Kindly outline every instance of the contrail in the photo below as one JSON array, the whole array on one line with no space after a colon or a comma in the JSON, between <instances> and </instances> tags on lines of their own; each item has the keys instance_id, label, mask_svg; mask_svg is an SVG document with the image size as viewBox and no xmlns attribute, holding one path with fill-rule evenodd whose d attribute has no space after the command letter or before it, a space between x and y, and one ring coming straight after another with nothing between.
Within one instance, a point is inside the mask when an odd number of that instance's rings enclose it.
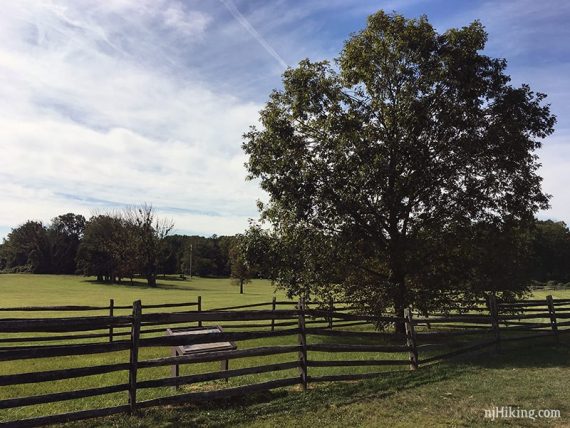
<instances>
[{"instance_id":1,"label":"contrail","mask_svg":"<svg viewBox=\"0 0 570 428\"><path fill-rule=\"evenodd\" d=\"M251 36L255 38L260 45L284 68L287 68L287 64L282 58L268 43L257 31L241 13L232 1L233 0L220 0L225 6L237 21L249 32Z\"/></svg>"}]
</instances>

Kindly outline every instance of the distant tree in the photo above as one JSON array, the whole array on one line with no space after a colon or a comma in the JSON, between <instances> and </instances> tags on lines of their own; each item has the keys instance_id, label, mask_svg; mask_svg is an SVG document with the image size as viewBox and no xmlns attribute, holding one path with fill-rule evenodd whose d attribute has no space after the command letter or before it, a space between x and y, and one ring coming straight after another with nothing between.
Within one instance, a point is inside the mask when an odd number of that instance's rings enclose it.
<instances>
[{"instance_id":1,"label":"distant tree","mask_svg":"<svg viewBox=\"0 0 570 428\"><path fill-rule=\"evenodd\" d=\"M479 22L438 34L425 17L415 19L379 12L369 17L367 28L352 36L345 44L336 69L327 62L302 61L297 68L285 71L282 91L274 91L260 115L262 129L252 128L243 138L250 178L257 179L269 196L269 203L261 206L261 218L273 227L277 236L286 242L290 236L300 240L308 258L298 266L299 274L280 278L280 284L288 289L310 288L309 280L333 286L340 280L344 291L364 296L373 311L391 305L400 317L408 304L420 305L427 295L441 299L458 285L443 280L437 290L425 289L426 261L436 256L442 261L455 249L439 236L471 239L473 225L495 225L499 229L525 226L539 209L548 207L548 197L542 192L536 151L541 145L540 140L553 132L555 118L543 101L546 95L532 92L528 86L515 87L509 84L505 60L492 58L482 54L488 36ZM310 240L325 243L311 249ZM324 254L331 257L328 264L320 262ZM311 274L301 274L307 265ZM323 270L313 269L321 263Z\"/></svg>"},{"instance_id":2,"label":"distant tree","mask_svg":"<svg viewBox=\"0 0 570 428\"><path fill-rule=\"evenodd\" d=\"M230 277L229 249L234 241L234 236L218 236L214 235L209 237L197 236L169 235L163 241L160 258L159 269L164 273L172 274L174 273L189 274L210 277ZM192 266L190 269L190 262Z\"/></svg>"},{"instance_id":3,"label":"distant tree","mask_svg":"<svg viewBox=\"0 0 570 428\"><path fill-rule=\"evenodd\" d=\"M218 241L217 271L217 276L226 277L230 276L231 272L230 253L231 249L235 244L237 240L241 235L234 236L221 236L217 237Z\"/></svg>"},{"instance_id":4,"label":"distant tree","mask_svg":"<svg viewBox=\"0 0 570 428\"><path fill-rule=\"evenodd\" d=\"M220 239L216 234L208 238L194 236L190 238L190 242L192 249L188 245L187 252L188 257L191 249L192 254L192 271L194 275L203 276L223 276L225 271L225 276L230 276L227 268L228 264L228 254L223 254L220 244Z\"/></svg>"},{"instance_id":5,"label":"distant tree","mask_svg":"<svg viewBox=\"0 0 570 428\"><path fill-rule=\"evenodd\" d=\"M548 281L565 282L570 282L570 232L566 224L560 221L546 220L548 221L538 221L532 235L532 259L530 265L532 272L532 278L536 281L544 283Z\"/></svg>"},{"instance_id":6,"label":"distant tree","mask_svg":"<svg viewBox=\"0 0 570 428\"><path fill-rule=\"evenodd\" d=\"M71 213L67 213L54 218L47 230L49 240L51 249L51 272L58 274L74 274L76 271L76 258L79 245L84 232L86 220L84 216Z\"/></svg>"},{"instance_id":7,"label":"distant tree","mask_svg":"<svg viewBox=\"0 0 570 428\"><path fill-rule=\"evenodd\" d=\"M11 230L5 239L2 250L5 268L9 270L27 271L33 273L50 273L51 269L50 250L50 245L46 228L41 222L33 221L28 221L22 225Z\"/></svg>"},{"instance_id":8,"label":"distant tree","mask_svg":"<svg viewBox=\"0 0 570 428\"><path fill-rule=\"evenodd\" d=\"M196 274L195 265L194 259L195 261L194 252L195 254L193 239L189 237L185 242L182 252L180 254L180 270L183 275L187 275L191 278L192 276Z\"/></svg>"},{"instance_id":9,"label":"distant tree","mask_svg":"<svg viewBox=\"0 0 570 428\"><path fill-rule=\"evenodd\" d=\"M251 282L252 270L248 262L246 255L246 249L243 247L246 242L241 235L238 235L229 249L229 256L231 272L231 276L234 282L240 286L240 294L243 294L244 290L244 284Z\"/></svg>"},{"instance_id":10,"label":"distant tree","mask_svg":"<svg viewBox=\"0 0 570 428\"><path fill-rule=\"evenodd\" d=\"M163 275L181 273L181 269L179 256L184 240L180 235L166 236L161 247L161 254L159 258L160 264L159 269Z\"/></svg>"},{"instance_id":11,"label":"distant tree","mask_svg":"<svg viewBox=\"0 0 570 428\"><path fill-rule=\"evenodd\" d=\"M6 270L7 266L7 260L6 249L5 240L0 246L0 272L2 272Z\"/></svg>"},{"instance_id":12,"label":"distant tree","mask_svg":"<svg viewBox=\"0 0 570 428\"><path fill-rule=\"evenodd\" d=\"M126 276L126 267L121 265L131 246L124 222L118 215L100 214L90 218L86 225L83 238L78 249L77 262L77 267L79 272L87 276L96 276L98 281L103 281L114 282L122 275ZM132 253L134 257L137 253ZM132 257L129 263L132 263Z\"/></svg>"},{"instance_id":13,"label":"distant tree","mask_svg":"<svg viewBox=\"0 0 570 428\"><path fill-rule=\"evenodd\" d=\"M133 229L133 236L135 240L139 259L139 265L145 278L150 287L156 287L156 282L159 263L159 259L164 238L168 235L174 226L173 222L169 220L157 218L155 211L151 205L146 204L136 207L132 207L125 209L123 216L125 220Z\"/></svg>"},{"instance_id":14,"label":"distant tree","mask_svg":"<svg viewBox=\"0 0 570 428\"><path fill-rule=\"evenodd\" d=\"M95 214L87 221L83 216L70 213L59 215L53 219L47 228L38 222L27 222L26 227L14 228L14 240L7 237L0 246L0 271L30 271L46 273L96 275L100 281L119 282L126 278L133 280L134 276L140 274L145 275L143 265L145 257L143 250L150 247L146 243L156 244L156 274L190 273L213 277L230 277L229 250L234 241L234 237L213 235L209 237L197 236L167 235L172 223L155 218L151 228L144 228L145 222L137 219L139 206L123 211ZM155 237L145 241L144 236L152 228ZM30 259L30 251L36 248ZM139 207L144 211L145 206Z\"/></svg>"},{"instance_id":15,"label":"distant tree","mask_svg":"<svg viewBox=\"0 0 570 428\"><path fill-rule=\"evenodd\" d=\"M348 273L344 269L351 255L347 248L335 245L336 241L331 239L313 228L302 227L284 222L276 229L269 229L261 227L259 223L253 223L243 236L242 251L255 276L269 279L284 289L290 298L303 296L314 300L319 299L327 303L331 297L340 297L346 290L341 286Z\"/></svg>"}]
</instances>

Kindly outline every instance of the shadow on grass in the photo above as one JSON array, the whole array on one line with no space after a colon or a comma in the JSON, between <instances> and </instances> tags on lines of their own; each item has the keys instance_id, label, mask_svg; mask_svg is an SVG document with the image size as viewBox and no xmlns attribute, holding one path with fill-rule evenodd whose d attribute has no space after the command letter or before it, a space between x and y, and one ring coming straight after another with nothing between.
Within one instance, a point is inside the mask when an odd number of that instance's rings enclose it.
<instances>
[{"instance_id":1,"label":"shadow on grass","mask_svg":"<svg viewBox=\"0 0 570 428\"><path fill-rule=\"evenodd\" d=\"M269 417L296 409L309 409L348 406L354 403L385 399L397 393L426 385L439 383L460 376L477 373L482 369L532 368L567 367L570 360L570 343L566 341L560 344L544 343L546 339L540 339L530 343L504 346L502 351L498 353L490 351L454 359L444 363L430 365L413 372L405 371L389 372L378 378L362 381L329 383L312 385L307 393L280 390L272 392L255 394L232 399L215 400L205 403L170 408L166 414L158 409L150 409L146 412L143 424L138 426L153 426L154 422L161 421L164 427L184 421L185 426L227 426L234 422L244 423L262 417Z\"/></svg>"},{"instance_id":2,"label":"shadow on grass","mask_svg":"<svg viewBox=\"0 0 570 428\"><path fill-rule=\"evenodd\" d=\"M485 369L524 368L549 368L562 367L567 368L570 363L570 337L566 337L559 344L555 344L553 338L548 336L543 338L538 338L511 344L504 343L500 351L490 353L483 357L480 355L475 355L468 359L465 357L460 361L467 362L472 366Z\"/></svg>"},{"instance_id":3,"label":"shadow on grass","mask_svg":"<svg viewBox=\"0 0 570 428\"><path fill-rule=\"evenodd\" d=\"M205 292L213 291L208 286L200 285L196 285L189 279L184 280L167 278L166 280L179 282L181 284L173 284L161 282L165 280L160 277L157 279L157 283L156 287L149 287L145 278L137 278L132 281L128 280L124 280L120 283L113 283L94 280L96 279L85 279L81 282L89 284L116 288L135 289L143 289L150 290L154 289L163 290L180 290L196 292L204 291ZM250 292L246 289L243 295L251 297L254 296L265 296L265 293L256 293ZM239 290L236 286L236 296L239 296ZM271 304L270 299L267 304Z\"/></svg>"},{"instance_id":4,"label":"shadow on grass","mask_svg":"<svg viewBox=\"0 0 570 428\"><path fill-rule=\"evenodd\" d=\"M349 406L354 403L387 398L401 391L416 388L423 385L444 381L457 375L459 369L452 366L445 370L434 367L426 368L426 370L414 372L387 372L385 376L376 379L362 381L329 383L312 386L306 394L298 390L282 390L252 394L229 399L218 399L198 404L177 406L166 409L150 409L143 412L144 419L126 418L122 422L111 426L138 426L142 427L167 426L209 426L213 427L230 426L293 411L304 411L301 409L310 409Z\"/></svg>"},{"instance_id":5,"label":"shadow on grass","mask_svg":"<svg viewBox=\"0 0 570 428\"><path fill-rule=\"evenodd\" d=\"M86 279L81 282L95 285L113 287L113 288L142 289L150 289L173 290L179 290L196 291L201 289L199 288L192 287L192 283L189 281L184 281L187 283L185 285L173 284L169 284L161 283L159 278L156 287L150 287L145 279L138 279L138 278L132 281L132 284L130 280L125 280L120 283L116 283L104 282L91 279Z\"/></svg>"},{"instance_id":6,"label":"shadow on grass","mask_svg":"<svg viewBox=\"0 0 570 428\"><path fill-rule=\"evenodd\" d=\"M216 427L246 424L255 420L295 412L342 407L357 403L382 400L404 391L418 388L422 386L436 384L464 376L477 375L483 369L540 368L568 367L570 360L570 341L568 336L564 336L561 344L552 344L553 338L538 339L515 344L504 344L501 352L487 351L456 358L445 362L421 367L416 371L397 371L387 372L377 378L360 381L311 384L308 393L301 392L299 387L246 395L228 399L219 399L183 405L148 409L141 413L141 417L119 416L114 418L86 421L74 426L91 427L142 427L201 426Z\"/></svg>"}]
</instances>

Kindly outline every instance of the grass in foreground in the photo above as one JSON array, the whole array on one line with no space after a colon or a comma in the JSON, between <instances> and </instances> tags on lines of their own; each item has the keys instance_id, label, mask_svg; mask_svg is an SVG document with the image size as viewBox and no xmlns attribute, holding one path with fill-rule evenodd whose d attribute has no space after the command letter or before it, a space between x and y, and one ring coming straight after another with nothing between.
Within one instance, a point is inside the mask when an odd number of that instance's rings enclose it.
<instances>
[{"instance_id":1,"label":"grass in foreground","mask_svg":"<svg viewBox=\"0 0 570 428\"><path fill-rule=\"evenodd\" d=\"M570 425L570 371L567 366L570 359L570 347L567 342L557 346L550 345L546 338L526 345L509 348L498 354L490 353L423 368L415 372L388 373L379 379L356 382L330 384L313 387L305 394L297 390L258 394L234 400L219 400L205 404L151 409L144 411L137 417L124 416L67 424L71 427L145 427L197 426L206 427L237 426L268 427L305 427L388 426L393 427L508 426L526 427L549 426L561 427ZM507 419L493 421L485 419L483 411L497 406L510 406L525 409L558 409L562 418L549 420Z\"/></svg>"}]
</instances>

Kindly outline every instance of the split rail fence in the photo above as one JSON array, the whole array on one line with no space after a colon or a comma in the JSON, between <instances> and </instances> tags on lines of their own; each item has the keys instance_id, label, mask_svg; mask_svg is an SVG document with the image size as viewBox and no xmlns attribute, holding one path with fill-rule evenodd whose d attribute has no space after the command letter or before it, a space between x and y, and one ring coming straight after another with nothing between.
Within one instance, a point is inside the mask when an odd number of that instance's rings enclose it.
<instances>
[{"instance_id":1,"label":"split rail fence","mask_svg":"<svg viewBox=\"0 0 570 428\"><path fill-rule=\"evenodd\" d=\"M383 367L412 369L490 347L500 348L504 343L529 339L550 338L557 341L570 330L570 299L554 299L550 296L545 300L528 300L513 302L498 302L491 296L487 302L463 308L461 313L423 315L407 309L403 318L391 315L375 316L356 313L349 302L331 302L327 305L298 302L273 302L203 310L201 297L195 302L143 306L139 300L128 306L120 306L111 301L109 306L75 306L20 308L1 308L0 312L72 312L105 311L106 315L74 316L59 318L36 317L0 318L0 362L21 361L21 367L29 366L31 360L113 353L110 364L5 374L0 372L0 387L42 383L120 372L126 375L123 382L83 389L0 399L0 411L124 392L124 404L106 407L11 420L0 417L1 427L31 427L123 413L135 413L138 409L167 404L177 404L235 396L297 385L305 391L311 383L360 379L381 376L387 372ZM189 367L193 364L249 359L258 362L259 358L277 355L283 358L265 360L259 365L234 368L224 371L191 372L178 377L140 378L145 370L176 365ZM220 342L228 341L242 344L254 340L256 346L199 354L146 358L140 353L147 349ZM269 373L282 373L281 378L249 383L229 387L224 383L214 383L215 389L176 391L172 387ZM223 326L223 333L164 336L167 327L195 327L213 323ZM380 325L405 325L405 335L377 330L373 327ZM338 367L376 367L374 371L338 373ZM159 388L163 395L140 398L141 392ZM166 309L177 312L159 312Z\"/></svg>"}]
</instances>

